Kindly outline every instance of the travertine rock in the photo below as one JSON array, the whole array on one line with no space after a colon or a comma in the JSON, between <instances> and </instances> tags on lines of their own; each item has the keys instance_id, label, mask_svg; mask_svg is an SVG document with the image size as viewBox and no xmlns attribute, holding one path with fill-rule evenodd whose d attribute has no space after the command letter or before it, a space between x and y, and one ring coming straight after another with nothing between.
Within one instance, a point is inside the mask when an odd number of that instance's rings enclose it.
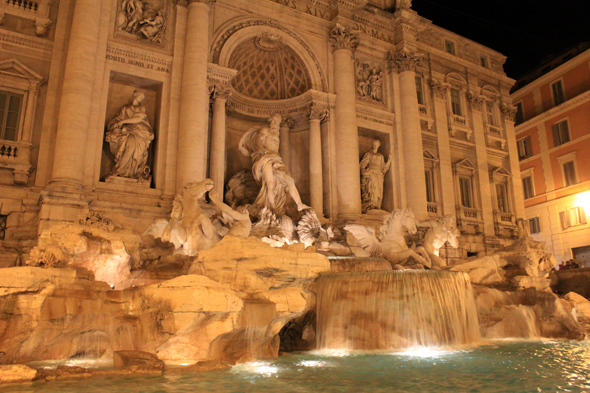
<instances>
[{"instance_id":1,"label":"travertine rock","mask_svg":"<svg viewBox=\"0 0 590 393\"><path fill-rule=\"evenodd\" d=\"M502 268L508 263L503 259L496 255L475 259L476 260L461 261L450 269L453 271L458 271L468 273L472 283L476 284L491 285L500 283L505 280Z\"/></svg>"},{"instance_id":2,"label":"travertine rock","mask_svg":"<svg viewBox=\"0 0 590 393\"><path fill-rule=\"evenodd\" d=\"M37 370L34 369L25 365L5 365L0 367L0 384L17 383L31 381L37 376Z\"/></svg>"},{"instance_id":3,"label":"travertine rock","mask_svg":"<svg viewBox=\"0 0 590 393\"><path fill-rule=\"evenodd\" d=\"M546 278L553 267L557 265L555 258L551 255L546 253L545 243L535 241L531 238L524 238L519 240L512 245L501 250L496 254L507 261L507 271L513 271L507 275L510 277L519 276L541 277Z\"/></svg>"},{"instance_id":4,"label":"travertine rock","mask_svg":"<svg viewBox=\"0 0 590 393\"><path fill-rule=\"evenodd\" d=\"M137 351L116 351L113 355L113 363L114 367L122 369L129 369L134 371L138 370L163 371L165 368L165 364L153 354L147 352Z\"/></svg>"},{"instance_id":5,"label":"travertine rock","mask_svg":"<svg viewBox=\"0 0 590 393\"><path fill-rule=\"evenodd\" d=\"M571 303L572 307L571 312L574 318L585 330L586 334L590 334L590 301L582 296L574 292L571 292L564 296L564 299Z\"/></svg>"}]
</instances>

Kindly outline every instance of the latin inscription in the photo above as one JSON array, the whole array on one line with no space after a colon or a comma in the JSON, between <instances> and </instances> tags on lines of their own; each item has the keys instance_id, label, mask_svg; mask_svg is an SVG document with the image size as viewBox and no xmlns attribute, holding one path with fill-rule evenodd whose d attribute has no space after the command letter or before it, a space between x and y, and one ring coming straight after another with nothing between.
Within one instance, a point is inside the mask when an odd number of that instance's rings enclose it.
<instances>
[{"instance_id":1,"label":"latin inscription","mask_svg":"<svg viewBox=\"0 0 590 393\"><path fill-rule=\"evenodd\" d=\"M324 19L330 20L330 12L327 10L323 10L318 8L311 5L305 4L300 0L270 0L276 3L284 5L295 10L301 11L310 15Z\"/></svg>"},{"instance_id":2,"label":"latin inscription","mask_svg":"<svg viewBox=\"0 0 590 393\"><path fill-rule=\"evenodd\" d=\"M170 71L168 67L162 66L141 61L129 59L123 57L107 54L106 59L138 67L161 72L169 73Z\"/></svg>"},{"instance_id":3,"label":"latin inscription","mask_svg":"<svg viewBox=\"0 0 590 393\"><path fill-rule=\"evenodd\" d=\"M393 44L395 43L394 36L390 34L388 34L382 31L357 23L355 23L356 27L355 25L356 30L373 37L380 40Z\"/></svg>"}]
</instances>

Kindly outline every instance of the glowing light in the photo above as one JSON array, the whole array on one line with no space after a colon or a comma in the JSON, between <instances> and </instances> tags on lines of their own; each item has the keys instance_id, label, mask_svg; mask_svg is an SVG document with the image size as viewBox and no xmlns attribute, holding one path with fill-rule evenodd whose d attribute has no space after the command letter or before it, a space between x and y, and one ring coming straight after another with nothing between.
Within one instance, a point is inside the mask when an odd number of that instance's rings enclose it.
<instances>
[{"instance_id":1,"label":"glowing light","mask_svg":"<svg viewBox=\"0 0 590 393\"><path fill-rule=\"evenodd\" d=\"M590 214L590 191L585 191L587 192L580 193L575 196L575 206L578 207L583 207L586 212L586 214Z\"/></svg>"},{"instance_id":2,"label":"glowing light","mask_svg":"<svg viewBox=\"0 0 590 393\"><path fill-rule=\"evenodd\" d=\"M305 360L307 361L302 361L297 364L297 366L314 368L317 367L328 367L332 366L327 362L323 361Z\"/></svg>"},{"instance_id":3,"label":"glowing light","mask_svg":"<svg viewBox=\"0 0 590 393\"><path fill-rule=\"evenodd\" d=\"M246 372L258 374L266 376L270 376L274 374L278 373L279 369L278 367L271 364L272 363L256 362L246 363L238 365L233 367L232 371L241 372Z\"/></svg>"},{"instance_id":4,"label":"glowing light","mask_svg":"<svg viewBox=\"0 0 590 393\"><path fill-rule=\"evenodd\" d=\"M425 347L415 347L417 348L412 348L401 352L397 352L393 354L411 357L430 358L434 358L454 353L456 351L447 351Z\"/></svg>"}]
</instances>

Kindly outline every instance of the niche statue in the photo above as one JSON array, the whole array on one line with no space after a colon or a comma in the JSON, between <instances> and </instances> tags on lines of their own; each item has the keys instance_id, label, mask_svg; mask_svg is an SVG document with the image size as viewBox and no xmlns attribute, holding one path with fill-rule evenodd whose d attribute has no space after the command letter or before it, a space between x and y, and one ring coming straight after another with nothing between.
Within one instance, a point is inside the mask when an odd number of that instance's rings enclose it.
<instances>
[{"instance_id":1,"label":"niche statue","mask_svg":"<svg viewBox=\"0 0 590 393\"><path fill-rule=\"evenodd\" d=\"M144 182L151 182L150 169L146 164L148 157L148 150L151 142L154 138L154 134L146 113L146 109L141 103L145 98L145 94L139 91L134 91L132 98L132 103L122 107L118 114L109 122L105 140L109 143L111 152L115 157L115 166L111 171L110 176L134 179Z\"/></svg>"},{"instance_id":2,"label":"niche statue","mask_svg":"<svg viewBox=\"0 0 590 393\"><path fill-rule=\"evenodd\" d=\"M362 178L361 183L362 205L362 212L366 214L369 210L376 209L380 210L382 205L383 193L384 174L387 173L391 165L390 157L385 163L383 155L378 152L381 142L377 140L372 140L372 149L365 153L360 163L360 167Z\"/></svg>"}]
</instances>

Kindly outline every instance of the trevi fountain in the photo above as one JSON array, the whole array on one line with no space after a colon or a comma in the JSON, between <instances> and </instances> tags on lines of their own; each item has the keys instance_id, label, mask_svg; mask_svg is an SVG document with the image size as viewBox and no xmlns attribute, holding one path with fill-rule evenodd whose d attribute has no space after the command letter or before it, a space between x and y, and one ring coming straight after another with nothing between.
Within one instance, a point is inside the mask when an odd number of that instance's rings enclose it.
<instances>
[{"instance_id":1,"label":"trevi fountain","mask_svg":"<svg viewBox=\"0 0 590 393\"><path fill-rule=\"evenodd\" d=\"M514 131L514 111L508 92L514 82L503 73L503 55L440 28L416 14L408 0L177 0L70 0L29 2L11 1L1 6L3 29L29 52L3 54L0 95L23 120L14 139L0 140L0 234L0 390L14 392L214 392L589 391L590 301L575 292L554 293L554 257L530 237L524 214ZM17 19L30 23L30 29L10 30Z\"/></svg>"}]
</instances>

